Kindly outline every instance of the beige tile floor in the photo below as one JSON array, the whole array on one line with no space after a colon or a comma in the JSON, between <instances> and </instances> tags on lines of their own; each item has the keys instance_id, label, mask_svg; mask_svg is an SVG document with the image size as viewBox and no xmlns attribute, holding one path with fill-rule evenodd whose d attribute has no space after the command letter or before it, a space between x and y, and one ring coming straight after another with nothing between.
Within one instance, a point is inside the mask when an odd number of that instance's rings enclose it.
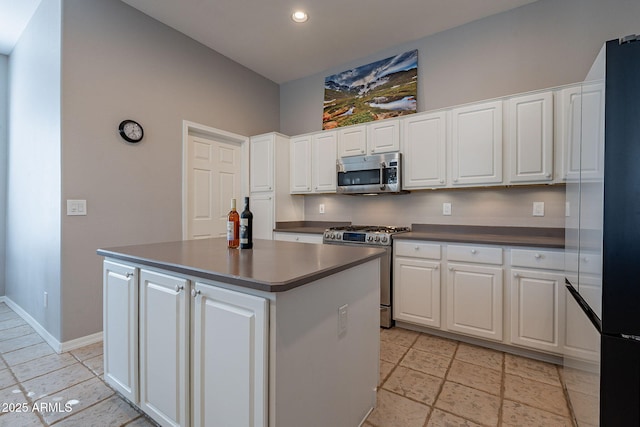
<instances>
[{"instance_id":1,"label":"beige tile floor","mask_svg":"<svg viewBox=\"0 0 640 427\"><path fill-rule=\"evenodd\" d=\"M0 303L0 426L14 427L33 426L79 427L94 426L124 426L139 427L156 425L130 405L103 382L103 351L102 342L67 352L58 354L25 322L4 303Z\"/></svg>"},{"instance_id":2,"label":"beige tile floor","mask_svg":"<svg viewBox=\"0 0 640 427\"><path fill-rule=\"evenodd\" d=\"M365 422L365 427L516 426L572 426L556 366L500 352L398 328L381 329L380 384L377 407ZM79 426L125 426L138 427L155 425L106 385L103 380L103 351L101 343L58 354L28 325L4 303L0 303L0 426ZM28 411L17 412L18 408Z\"/></svg>"},{"instance_id":3,"label":"beige tile floor","mask_svg":"<svg viewBox=\"0 0 640 427\"><path fill-rule=\"evenodd\" d=\"M380 376L377 407L370 415L364 425L379 427L521 426L544 427L573 426L560 379L559 366L501 352L399 328L381 329Z\"/></svg>"}]
</instances>

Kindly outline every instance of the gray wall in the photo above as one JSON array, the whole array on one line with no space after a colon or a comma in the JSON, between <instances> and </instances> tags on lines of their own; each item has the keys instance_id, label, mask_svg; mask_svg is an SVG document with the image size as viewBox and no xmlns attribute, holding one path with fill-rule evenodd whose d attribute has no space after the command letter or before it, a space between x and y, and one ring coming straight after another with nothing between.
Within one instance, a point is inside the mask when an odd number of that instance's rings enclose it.
<instances>
[{"instance_id":1,"label":"gray wall","mask_svg":"<svg viewBox=\"0 0 640 427\"><path fill-rule=\"evenodd\" d=\"M61 194L60 177L61 166L60 149L60 91L61 7L60 0L43 0L9 57L9 125L8 168L6 250L6 295L22 308L54 337L60 337L60 198ZM43 302L43 294L46 290L49 297L49 307L45 308Z\"/></svg>"},{"instance_id":2,"label":"gray wall","mask_svg":"<svg viewBox=\"0 0 640 427\"><path fill-rule=\"evenodd\" d=\"M5 226L6 212L5 208L6 200L6 154L7 138L8 102L8 56L0 54L0 296L5 295Z\"/></svg>"},{"instance_id":3,"label":"gray wall","mask_svg":"<svg viewBox=\"0 0 640 427\"><path fill-rule=\"evenodd\" d=\"M97 248L129 244L181 240L182 120L188 120L247 136L279 129L279 89L277 85L119 1L109 0L63 0L62 105L62 199L87 199L88 216L62 216L62 341L102 331L102 305L101 258L94 254ZM117 125L125 118L135 119L144 126L145 139L136 146L126 145L117 134Z\"/></svg>"},{"instance_id":4,"label":"gray wall","mask_svg":"<svg viewBox=\"0 0 640 427\"><path fill-rule=\"evenodd\" d=\"M291 135L321 130L322 103L324 92L324 78L328 75L413 49L419 49L418 111L424 111L582 81L605 40L640 32L640 2L636 0L541 0L531 4L449 30L360 59L354 51L354 61L306 78L282 84L280 94L281 109L280 132ZM473 202L485 200L476 197L476 190L460 192L442 190L430 193L413 193L398 200L404 211L419 222L452 223L462 224L470 222L491 225L500 219L504 225L531 225L564 226L564 209L551 209L543 219L531 217L531 201L544 201L549 205L558 206L560 195L553 188L537 187L516 192L507 189L507 197L494 190L485 195L495 201L493 209L485 209ZM400 223L406 220L390 218L384 213L388 202L383 200L363 202L349 198L329 198L332 212L339 212L340 219L347 220L358 218L357 212L363 205L368 207L368 216L362 221ZM324 216L317 214L322 197L305 197L305 219L329 218L333 214L328 211ZM445 199L455 204L452 218L433 214L442 210L436 201ZM460 217L456 213L456 205L461 207Z\"/></svg>"}]
</instances>

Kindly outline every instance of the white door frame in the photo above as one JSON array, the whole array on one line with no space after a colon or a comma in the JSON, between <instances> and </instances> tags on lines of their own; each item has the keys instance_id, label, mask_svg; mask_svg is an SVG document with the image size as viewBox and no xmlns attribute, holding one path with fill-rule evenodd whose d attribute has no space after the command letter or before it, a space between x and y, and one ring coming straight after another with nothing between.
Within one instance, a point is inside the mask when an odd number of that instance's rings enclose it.
<instances>
[{"instance_id":1,"label":"white door frame","mask_svg":"<svg viewBox=\"0 0 640 427\"><path fill-rule=\"evenodd\" d=\"M249 156L249 137L229 132L186 120L183 120L182 131L182 238L187 239L188 218L187 205L188 190L187 186L188 180L188 164L188 141L189 135L200 135L219 140L241 145L241 182L240 187L242 194L249 195L249 182L248 178Z\"/></svg>"}]
</instances>

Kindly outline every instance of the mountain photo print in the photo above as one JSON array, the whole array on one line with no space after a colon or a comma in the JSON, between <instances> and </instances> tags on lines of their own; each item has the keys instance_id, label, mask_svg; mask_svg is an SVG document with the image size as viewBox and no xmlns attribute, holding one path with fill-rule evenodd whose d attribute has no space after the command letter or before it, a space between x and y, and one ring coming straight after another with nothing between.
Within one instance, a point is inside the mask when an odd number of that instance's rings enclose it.
<instances>
[{"instance_id":1,"label":"mountain photo print","mask_svg":"<svg viewBox=\"0 0 640 427\"><path fill-rule=\"evenodd\" d=\"M416 112L417 80L417 49L326 77L325 82L323 118L323 130L346 126L410 114Z\"/></svg>"}]
</instances>

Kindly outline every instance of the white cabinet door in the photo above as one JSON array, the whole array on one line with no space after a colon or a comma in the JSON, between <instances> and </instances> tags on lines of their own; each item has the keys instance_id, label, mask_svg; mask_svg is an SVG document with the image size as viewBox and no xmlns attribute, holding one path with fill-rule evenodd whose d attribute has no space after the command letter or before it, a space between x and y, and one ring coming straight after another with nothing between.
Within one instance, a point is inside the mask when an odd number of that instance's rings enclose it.
<instances>
[{"instance_id":1,"label":"white cabinet door","mask_svg":"<svg viewBox=\"0 0 640 427\"><path fill-rule=\"evenodd\" d=\"M139 282L140 296L140 407L144 411L162 426L186 426L190 425L189 384L189 282L185 279L141 269Z\"/></svg>"},{"instance_id":2,"label":"white cabinet door","mask_svg":"<svg viewBox=\"0 0 640 427\"><path fill-rule=\"evenodd\" d=\"M602 179L604 154L602 140L604 136L604 88L602 84L588 84L565 89L560 92L559 113L559 136L562 146L562 158L563 180L577 181L581 177L583 181L589 181Z\"/></svg>"},{"instance_id":3,"label":"white cabinet door","mask_svg":"<svg viewBox=\"0 0 640 427\"><path fill-rule=\"evenodd\" d=\"M254 239L263 239L270 240L273 238L274 218L274 202L272 193L259 193L251 195L250 208L253 214L253 233L252 235Z\"/></svg>"},{"instance_id":4,"label":"white cabinet door","mask_svg":"<svg viewBox=\"0 0 640 427\"><path fill-rule=\"evenodd\" d=\"M259 192L272 191L274 185L273 181L274 173L274 135L266 135L255 137L250 139L250 192Z\"/></svg>"},{"instance_id":5,"label":"white cabinet door","mask_svg":"<svg viewBox=\"0 0 640 427\"><path fill-rule=\"evenodd\" d=\"M457 186L483 184L502 184L502 101L495 101L452 109L451 158L451 164L452 185Z\"/></svg>"},{"instance_id":6,"label":"white cabinet door","mask_svg":"<svg viewBox=\"0 0 640 427\"><path fill-rule=\"evenodd\" d=\"M403 189L415 189L441 187L445 185L446 173L446 111L423 115L414 115L402 120L402 139L401 144L403 156Z\"/></svg>"},{"instance_id":7,"label":"white cabinet door","mask_svg":"<svg viewBox=\"0 0 640 427\"><path fill-rule=\"evenodd\" d=\"M394 319L422 325L440 328L440 262L413 258L396 257L394 263L394 286L393 290L394 312Z\"/></svg>"},{"instance_id":8,"label":"white cabinet door","mask_svg":"<svg viewBox=\"0 0 640 427\"><path fill-rule=\"evenodd\" d=\"M312 178L311 165L312 151L311 147L312 135L308 135L299 137L292 138L290 142L291 151L290 156L290 193L308 193L312 191Z\"/></svg>"},{"instance_id":9,"label":"white cabinet door","mask_svg":"<svg viewBox=\"0 0 640 427\"><path fill-rule=\"evenodd\" d=\"M562 354L562 342L560 337L561 329L560 324L563 314L563 302L559 299L564 296L563 275L558 273L530 270L513 269L511 280L511 343L558 354Z\"/></svg>"},{"instance_id":10,"label":"white cabinet door","mask_svg":"<svg viewBox=\"0 0 640 427\"><path fill-rule=\"evenodd\" d=\"M448 330L497 341L501 341L503 337L502 311L503 303L503 269L499 267L448 263L447 292L447 326Z\"/></svg>"},{"instance_id":11,"label":"white cabinet door","mask_svg":"<svg viewBox=\"0 0 640 427\"><path fill-rule=\"evenodd\" d=\"M370 123L367 126L367 141L368 149L370 154L376 154L390 152L397 152L400 148L400 127L398 119L388 119Z\"/></svg>"},{"instance_id":12,"label":"white cabinet door","mask_svg":"<svg viewBox=\"0 0 640 427\"><path fill-rule=\"evenodd\" d=\"M314 135L312 141L312 172L313 192L321 193L324 192L335 192L337 176L336 168L337 150L337 133L334 131L325 132Z\"/></svg>"},{"instance_id":13,"label":"white cabinet door","mask_svg":"<svg viewBox=\"0 0 640 427\"><path fill-rule=\"evenodd\" d=\"M508 114L507 125L508 129L509 161L509 182L517 183L550 182L553 178L553 95L551 91L542 93L522 96L511 98L508 102Z\"/></svg>"},{"instance_id":14,"label":"white cabinet door","mask_svg":"<svg viewBox=\"0 0 640 427\"><path fill-rule=\"evenodd\" d=\"M194 301L193 358L193 426L198 427L212 426L231 426L262 427L267 426L268 330L268 304L266 299L211 286L196 283Z\"/></svg>"},{"instance_id":15,"label":"white cabinet door","mask_svg":"<svg viewBox=\"0 0 640 427\"><path fill-rule=\"evenodd\" d=\"M339 157L344 157L360 155L364 155L366 153L367 137L367 129L366 125L359 125L357 126L351 126L342 128L338 130L338 149Z\"/></svg>"},{"instance_id":16,"label":"white cabinet door","mask_svg":"<svg viewBox=\"0 0 640 427\"><path fill-rule=\"evenodd\" d=\"M107 383L132 402L138 403L138 308L137 269L128 265L105 261L103 268L103 302L104 378Z\"/></svg>"},{"instance_id":17,"label":"white cabinet door","mask_svg":"<svg viewBox=\"0 0 640 427\"><path fill-rule=\"evenodd\" d=\"M274 235L274 240L294 242L306 243L323 244L323 234L301 233L275 232Z\"/></svg>"}]
</instances>

